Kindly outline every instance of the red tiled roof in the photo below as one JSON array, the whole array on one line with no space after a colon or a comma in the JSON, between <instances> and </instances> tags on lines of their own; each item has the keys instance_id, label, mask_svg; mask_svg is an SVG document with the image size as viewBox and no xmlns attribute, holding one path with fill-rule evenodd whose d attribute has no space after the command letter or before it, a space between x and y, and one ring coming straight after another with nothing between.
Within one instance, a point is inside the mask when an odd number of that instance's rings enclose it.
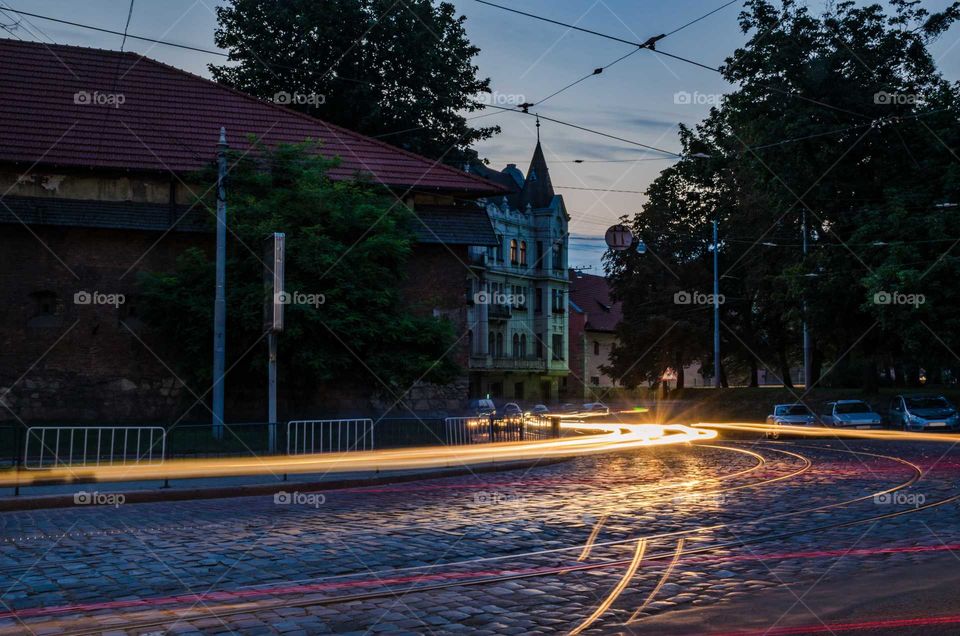
<instances>
[{"instance_id":1,"label":"red tiled roof","mask_svg":"<svg viewBox=\"0 0 960 636\"><path fill-rule=\"evenodd\" d=\"M361 172L391 187L410 187L423 191L439 190L484 195L504 192L499 185L345 129L253 97L148 58L131 53L0 39L0 160L45 165L187 172L197 170L214 159L221 125L226 127L229 145L234 149L248 149L250 134L268 144L301 142L308 138L321 142L324 155L341 157L342 165L330 173L333 178L350 178ZM124 96L120 106L75 103L76 93Z\"/></svg>"},{"instance_id":2,"label":"red tiled roof","mask_svg":"<svg viewBox=\"0 0 960 636\"><path fill-rule=\"evenodd\" d=\"M586 316L586 330L593 331L613 332L622 318L622 308L619 302L615 303L611 301L609 284L605 277L585 274L569 269L570 291L570 301L576 305Z\"/></svg>"}]
</instances>

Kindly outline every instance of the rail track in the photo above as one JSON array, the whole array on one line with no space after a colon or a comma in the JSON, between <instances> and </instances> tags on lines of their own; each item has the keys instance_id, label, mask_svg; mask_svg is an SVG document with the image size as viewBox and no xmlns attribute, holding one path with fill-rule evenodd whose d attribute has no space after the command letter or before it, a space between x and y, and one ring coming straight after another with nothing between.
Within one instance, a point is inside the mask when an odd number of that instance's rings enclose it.
<instances>
[{"instance_id":1,"label":"rail track","mask_svg":"<svg viewBox=\"0 0 960 636\"><path fill-rule=\"evenodd\" d=\"M581 551L585 546L575 545L529 552L499 555L446 563L428 568L421 566L372 573L374 577L396 575L403 572L428 572L416 578L420 583L349 594L340 594L324 598L300 598L293 600L246 600L255 595L263 596L271 593L271 589L241 588L244 593L217 591L207 595L185 595L177 598L200 603L207 601L232 601L228 609L205 608L191 616L177 616L172 609L161 610L175 615L125 624L123 628L130 631L147 630L193 620L217 617L227 617L250 612L322 605L332 605L393 597L458 587L479 586L571 572L597 570L630 566L631 559L616 559L593 563L574 563L545 567L518 567L514 565L518 560L545 555ZM676 537L692 538L707 531L744 526L850 506L876 496L895 492L912 486L923 477L922 470L914 464L899 457L868 452L822 447L810 447L822 452L835 452L872 457L896 462L911 469L911 478L884 489L855 498L808 508L731 522L699 526L680 530L594 543L594 548ZM953 495L912 508L811 526L785 532L779 532L685 549L685 557L859 525L916 513L958 501L960 495ZM802 460L802 467L785 475L730 487L703 491L707 493L728 492L734 490L771 487L809 470L811 463L808 457L764 444L761 449L791 455ZM431 574L430 569L478 566L510 560L509 569ZM752 472L763 466L767 462L761 457L755 466L703 482L721 481ZM675 551L644 555L643 562L675 559ZM316 594L317 585L295 585L288 593ZM82 628L62 633L78 635L100 633L104 626ZM332 581L356 576L356 573L296 581ZM147 603L143 605L132 604L129 609L155 609ZM65 607L55 615L66 614L71 607Z\"/></svg>"}]
</instances>

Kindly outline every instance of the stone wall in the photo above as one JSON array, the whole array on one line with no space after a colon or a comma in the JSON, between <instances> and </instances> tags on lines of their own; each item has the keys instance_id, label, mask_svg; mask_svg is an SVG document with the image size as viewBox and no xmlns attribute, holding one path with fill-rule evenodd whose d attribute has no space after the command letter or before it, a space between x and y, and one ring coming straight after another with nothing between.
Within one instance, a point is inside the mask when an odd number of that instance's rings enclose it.
<instances>
[{"instance_id":1,"label":"stone wall","mask_svg":"<svg viewBox=\"0 0 960 636\"><path fill-rule=\"evenodd\" d=\"M6 408L0 408L0 419L33 422L107 421L172 421L178 417L182 392L170 365L162 361L161 348L138 317L136 275L139 270L162 270L172 267L175 256L191 245L198 245L203 236L171 233L161 238L154 232L33 226L3 225L0 234L0 254L4 254L0 275L0 387Z\"/></svg>"}]
</instances>

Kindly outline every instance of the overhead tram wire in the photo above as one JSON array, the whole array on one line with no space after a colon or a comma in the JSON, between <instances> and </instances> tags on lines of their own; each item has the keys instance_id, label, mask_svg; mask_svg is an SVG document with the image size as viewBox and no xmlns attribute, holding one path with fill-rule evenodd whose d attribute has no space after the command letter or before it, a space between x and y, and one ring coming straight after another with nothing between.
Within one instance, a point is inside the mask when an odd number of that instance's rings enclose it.
<instances>
[{"instance_id":1,"label":"overhead tram wire","mask_svg":"<svg viewBox=\"0 0 960 636\"><path fill-rule=\"evenodd\" d=\"M644 43L628 40L607 34L587 29L534 14L517 10L490 2L486 0L476 0L477 2L531 18L550 23L618 42L629 44L640 49L648 49L653 52L668 57L723 75L723 70L674 54L663 51L654 47L649 40ZM806 97L796 92L783 89L760 83L756 84L762 88L794 97L834 110L859 117L869 119L867 115L851 111ZM657 41L667 35L656 36Z\"/></svg>"},{"instance_id":2,"label":"overhead tram wire","mask_svg":"<svg viewBox=\"0 0 960 636\"><path fill-rule=\"evenodd\" d=\"M541 114L540 119L586 132L612 139L658 152L678 158L684 158L682 154L653 146L593 129L545 116ZM485 104L486 107L523 114L529 116L534 116L536 115L517 108L508 108L490 104Z\"/></svg>"},{"instance_id":3,"label":"overhead tram wire","mask_svg":"<svg viewBox=\"0 0 960 636\"><path fill-rule=\"evenodd\" d=\"M546 97L527 105L529 107L540 105L557 95L596 75L602 74L607 69L645 48L654 50L657 42L686 28L741 0L731 0L719 7L664 34L652 37L632 51L616 59L604 66L598 67L590 73L552 93ZM477 0L483 3L531 17L536 16L481 0ZM595 34L595 32L584 30L589 33Z\"/></svg>"}]
</instances>

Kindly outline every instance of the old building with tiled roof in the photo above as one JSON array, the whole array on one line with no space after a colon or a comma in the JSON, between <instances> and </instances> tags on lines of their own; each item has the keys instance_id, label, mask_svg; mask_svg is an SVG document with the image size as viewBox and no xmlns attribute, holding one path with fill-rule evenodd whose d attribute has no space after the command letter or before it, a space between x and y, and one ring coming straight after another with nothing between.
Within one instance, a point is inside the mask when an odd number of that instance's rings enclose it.
<instances>
[{"instance_id":1,"label":"old building with tiled roof","mask_svg":"<svg viewBox=\"0 0 960 636\"><path fill-rule=\"evenodd\" d=\"M471 171L508 189L508 194L483 198L497 237L497 246L470 248L478 277L473 283L474 302L469 311L468 322L471 328L470 391L473 397L489 396L502 401L517 401L528 405L556 401L565 390L568 372L567 303L568 216L562 196L554 192L541 144L538 139L526 176L512 163L499 172L482 165L471 166Z\"/></svg>"},{"instance_id":2,"label":"old building with tiled roof","mask_svg":"<svg viewBox=\"0 0 960 636\"><path fill-rule=\"evenodd\" d=\"M609 364L610 353L616 341L616 329L622 318L622 305L612 300L609 283L606 278L571 269L569 273L570 290L569 297L570 317L569 321L570 363L571 376L568 382L568 397L572 400L582 400L586 402L606 400L607 390L616 386L616 381L601 370L601 366Z\"/></svg>"},{"instance_id":3,"label":"old building with tiled roof","mask_svg":"<svg viewBox=\"0 0 960 636\"><path fill-rule=\"evenodd\" d=\"M196 203L189 176L215 160L220 128L224 126L231 150L250 150L254 141L268 145L318 141L321 154L341 160L329 174L334 179L361 179L386 186L416 214L414 232L419 242L412 258L405 297L418 311L451 318L465 330L467 315L465 284L471 275L468 250L496 247L497 237L485 210L470 201L508 194L502 185L249 95L134 53L0 39L0 254L0 292L4 299L0 329L0 397L7 406L0 417L35 421L80 420L117 421L175 419L179 384L169 369L140 342L137 332L137 272L168 269L188 246L212 246L210 210ZM75 304L74 295L84 289L125 294L127 301L121 308ZM455 356L466 366L469 353L466 345ZM29 368L29 377L17 380Z\"/></svg>"}]
</instances>

